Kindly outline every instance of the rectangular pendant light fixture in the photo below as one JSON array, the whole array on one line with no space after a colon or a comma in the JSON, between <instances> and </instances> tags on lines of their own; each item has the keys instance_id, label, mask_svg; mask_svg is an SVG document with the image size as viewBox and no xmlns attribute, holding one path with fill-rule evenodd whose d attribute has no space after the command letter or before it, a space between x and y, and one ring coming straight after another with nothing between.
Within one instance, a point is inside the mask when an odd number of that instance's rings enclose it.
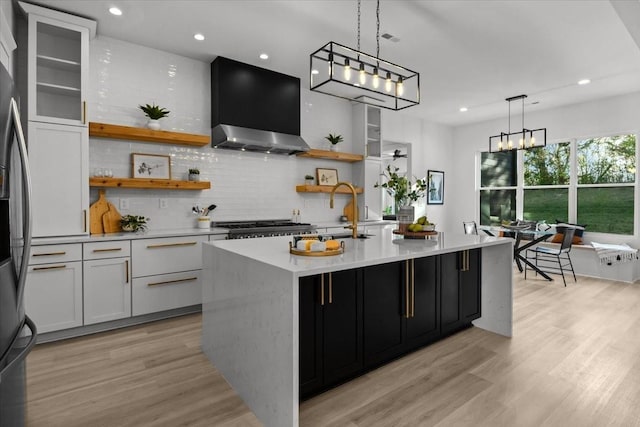
<instances>
[{"instance_id":1,"label":"rectangular pendant light fixture","mask_svg":"<svg viewBox=\"0 0 640 427\"><path fill-rule=\"evenodd\" d=\"M546 146L546 136L547 128L531 129L524 128L524 99L528 97L525 94L511 97L505 99L509 104L508 131L489 137L489 153L505 151L527 149L537 148ZM511 102L517 100L522 100L522 130L511 132L510 122L511 116Z\"/></svg>"}]
</instances>

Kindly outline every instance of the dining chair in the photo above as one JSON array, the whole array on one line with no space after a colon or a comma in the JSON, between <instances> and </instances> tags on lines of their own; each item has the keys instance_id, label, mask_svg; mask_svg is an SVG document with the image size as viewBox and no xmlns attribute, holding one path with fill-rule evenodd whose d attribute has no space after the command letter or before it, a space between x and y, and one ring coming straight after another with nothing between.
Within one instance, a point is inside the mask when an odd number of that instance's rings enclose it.
<instances>
[{"instance_id":1,"label":"dining chair","mask_svg":"<svg viewBox=\"0 0 640 427\"><path fill-rule=\"evenodd\" d=\"M566 287L565 271L567 271L567 266L572 273L574 278L574 282L577 282L570 255L575 228L568 227L564 230L562 241L558 249L541 246L526 250L526 260L534 260L537 268L546 273L557 274L561 274L563 279L564 285ZM531 267L525 262L525 280L527 276L527 269Z\"/></svg>"},{"instance_id":2,"label":"dining chair","mask_svg":"<svg viewBox=\"0 0 640 427\"><path fill-rule=\"evenodd\" d=\"M470 221L468 222L463 222L464 230L464 234L477 235L478 231L477 226L475 221Z\"/></svg>"}]
</instances>

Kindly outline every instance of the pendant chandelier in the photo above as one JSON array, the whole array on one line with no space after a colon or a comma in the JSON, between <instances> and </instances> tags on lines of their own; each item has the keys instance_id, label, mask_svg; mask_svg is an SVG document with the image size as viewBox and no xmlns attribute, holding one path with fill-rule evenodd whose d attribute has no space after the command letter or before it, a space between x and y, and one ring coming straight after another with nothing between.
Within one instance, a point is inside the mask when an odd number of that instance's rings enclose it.
<instances>
[{"instance_id":1,"label":"pendant chandelier","mask_svg":"<svg viewBox=\"0 0 640 427\"><path fill-rule=\"evenodd\" d=\"M496 152L536 148L546 146L546 128L533 129L526 129L524 126L524 100L528 96L523 94L505 99L509 104L508 115L509 113L508 126L508 132L501 132L499 135L489 136L489 152ZM522 99L522 130L516 131L512 133L510 124L511 116L511 101ZM514 144L512 136L516 138L518 142ZM536 135L537 135L540 140L536 140Z\"/></svg>"},{"instance_id":2,"label":"pendant chandelier","mask_svg":"<svg viewBox=\"0 0 640 427\"><path fill-rule=\"evenodd\" d=\"M360 18L361 0L358 0L357 27L357 48L353 49L331 41L310 55L310 90L362 103L393 110L399 110L420 104L420 90L419 73L380 58L380 1L377 0L376 15L376 52L375 56L360 51Z\"/></svg>"}]
</instances>

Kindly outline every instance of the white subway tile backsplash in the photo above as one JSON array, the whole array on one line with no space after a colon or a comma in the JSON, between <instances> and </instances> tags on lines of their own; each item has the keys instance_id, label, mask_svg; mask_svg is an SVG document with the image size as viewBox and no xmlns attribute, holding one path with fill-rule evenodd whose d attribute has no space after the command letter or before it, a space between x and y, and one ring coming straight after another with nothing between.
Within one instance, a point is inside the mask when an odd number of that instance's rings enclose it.
<instances>
[{"instance_id":1,"label":"white subway tile backsplash","mask_svg":"<svg viewBox=\"0 0 640 427\"><path fill-rule=\"evenodd\" d=\"M98 168L112 169L114 176L131 177L131 152L170 155L172 179L186 180L189 168L196 167L201 171L200 180L211 181L212 189L203 191L173 190L107 189L107 198L118 207L120 197L129 199L129 209L120 213L144 215L150 218L149 229L196 227L192 206L205 207L215 203L218 207L211 215L213 220L229 220L291 218L292 209L300 210L303 221L318 222L333 220L342 214L342 208L349 200L347 196L340 196L334 210L328 209L328 194L303 194L295 192L295 185L303 183L305 174L315 175L315 167L337 168L340 180L351 181L351 165L347 163L214 149L209 146L199 148L96 138L90 138L90 174ZM90 121L145 127L146 119L137 105L154 102L170 110L172 114L160 121L164 129L182 132L210 134L210 64L106 37L97 37L91 45L89 115ZM349 103L313 93L302 88L302 135L312 147L326 149L325 135L331 132L351 136L351 108ZM350 152L351 144L347 137L340 149ZM167 199L168 207L163 209L159 207L159 198ZM97 200L97 190L91 189L91 201Z\"/></svg>"}]
</instances>

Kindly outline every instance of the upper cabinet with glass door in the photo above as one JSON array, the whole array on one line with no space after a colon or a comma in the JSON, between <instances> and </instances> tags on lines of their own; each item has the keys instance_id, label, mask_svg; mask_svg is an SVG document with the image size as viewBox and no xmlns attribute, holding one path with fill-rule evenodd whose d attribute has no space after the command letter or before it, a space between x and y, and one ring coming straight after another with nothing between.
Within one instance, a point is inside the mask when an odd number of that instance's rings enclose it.
<instances>
[{"instance_id":1,"label":"upper cabinet with glass door","mask_svg":"<svg viewBox=\"0 0 640 427\"><path fill-rule=\"evenodd\" d=\"M28 120L80 126L87 126L86 100L88 87L89 38L95 36L96 22L91 20L51 10L23 2L18 2L28 17Z\"/></svg>"},{"instance_id":2,"label":"upper cabinet with glass door","mask_svg":"<svg viewBox=\"0 0 640 427\"><path fill-rule=\"evenodd\" d=\"M364 154L368 158L381 158L382 149L381 109L360 103L353 104L353 142L356 152Z\"/></svg>"}]
</instances>

